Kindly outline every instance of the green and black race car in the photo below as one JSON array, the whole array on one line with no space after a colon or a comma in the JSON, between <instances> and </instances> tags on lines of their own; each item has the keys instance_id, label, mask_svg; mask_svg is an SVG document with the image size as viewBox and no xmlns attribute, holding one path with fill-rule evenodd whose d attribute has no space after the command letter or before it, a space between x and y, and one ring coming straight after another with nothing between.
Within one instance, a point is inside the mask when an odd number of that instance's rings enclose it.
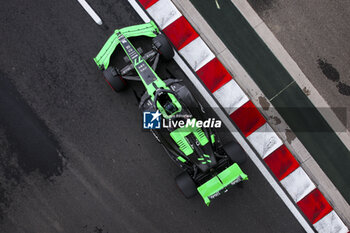
<instances>
[{"instance_id":1,"label":"green and black race car","mask_svg":"<svg viewBox=\"0 0 350 233\"><path fill-rule=\"evenodd\" d=\"M214 130L216 129L200 127L194 123L204 119L204 111L200 104L190 92L188 88L182 84L181 80L173 79L162 80L155 72L160 56L164 59L172 59L174 52L166 37L161 33L153 21L145 24L127 27L114 32L94 59L99 68L103 70L104 76L109 85L117 92L122 91L126 86L126 80L137 80L142 82L146 90L141 98L139 107L142 112L159 112L164 119L192 121L193 123L182 127L176 126L150 130L163 147L171 159L183 169L182 173L176 177L176 183L184 195L189 199L199 193L208 206L211 200L227 190L233 185L249 178L243 172L239 165L246 161L246 154L239 144L235 142L223 145ZM128 38L140 36L153 37L152 49L141 56L141 51L136 49L130 42ZM121 69L109 65L112 54L119 43L127 56L128 65Z\"/></svg>"}]
</instances>

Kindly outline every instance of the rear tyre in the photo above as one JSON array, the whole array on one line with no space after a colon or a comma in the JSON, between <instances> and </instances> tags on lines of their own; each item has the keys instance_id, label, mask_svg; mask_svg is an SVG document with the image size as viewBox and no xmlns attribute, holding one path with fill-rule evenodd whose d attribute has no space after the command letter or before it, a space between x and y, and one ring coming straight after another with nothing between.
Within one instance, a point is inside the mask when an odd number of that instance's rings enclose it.
<instances>
[{"instance_id":1,"label":"rear tyre","mask_svg":"<svg viewBox=\"0 0 350 233\"><path fill-rule=\"evenodd\" d=\"M153 43L154 45L162 56L163 56L164 59L169 60L173 58L174 56L174 52L169 42L164 34L159 34L154 38L153 39Z\"/></svg>"},{"instance_id":2,"label":"rear tyre","mask_svg":"<svg viewBox=\"0 0 350 233\"><path fill-rule=\"evenodd\" d=\"M234 141L223 146L223 149L232 161L240 165L247 161L247 155L240 145Z\"/></svg>"},{"instance_id":3,"label":"rear tyre","mask_svg":"<svg viewBox=\"0 0 350 233\"><path fill-rule=\"evenodd\" d=\"M190 198L194 197L197 193L197 188L195 183L188 173L187 172L183 172L175 178L176 183L178 187L186 198Z\"/></svg>"},{"instance_id":4,"label":"rear tyre","mask_svg":"<svg viewBox=\"0 0 350 233\"><path fill-rule=\"evenodd\" d=\"M104 76L107 82L112 89L117 92L123 91L126 87L127 86L125 81L122 77L118 75L117 71L112 67L108 67L107 69L103 71Z\"/></svg>"}]
</instances>

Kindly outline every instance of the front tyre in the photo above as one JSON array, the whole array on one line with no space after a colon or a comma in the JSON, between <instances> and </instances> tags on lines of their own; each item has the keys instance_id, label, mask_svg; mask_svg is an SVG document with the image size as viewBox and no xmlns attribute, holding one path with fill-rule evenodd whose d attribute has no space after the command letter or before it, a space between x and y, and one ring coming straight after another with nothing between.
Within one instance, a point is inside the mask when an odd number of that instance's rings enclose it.
<instances>
[{"instance_id":1,"label":"front tyre","mask_svg":"<svg viewBox=\"0 0 350 233\"><path fill-rule=\"evenodd\" d=\"M155 46L160 54L167 60L169 60L173 58L174 56L174 51L172 48L172 47L164 34L158 34L155 38L151 39L153 40L154 47Z\"/></svg>"},{"instance_id":2,"label":"front tyre","mask_svg":"<svg viewBox=\"0 0 350 233\"><path fill-rule=\"evenodd\" d=\"M107 69L103 71L104 76L106 81L113 90L117 92L120 92L126 89L126 85L127 86L125 81L122 77L118 75L117 71L112 67L108 67Z\"/></svg>"},{"instance_id":3,"label":"front tyre","mask_svg":"<svg viewBox=\"0 0 350 233\"><path fill-rule=\"evenodd\" d=\"M232 143L225 144L223 147L223 149L228 156L231 160L239 165L243 164L247 159L247 155L241 146L236 142L230 142Z\"/></svg>"},{"instance_id":4,"label":"front tyre","mask_svg":"<svg viewBox=\"0 0 350 233\"><path fill-rule=\"evenodd\" d=\"M191 177L187 172L183 172L175 178L176 183L178 187L186 198L189 198L187 199L194 197L197 193L197 187L195 183Z\"/></svg>"}]
</instances>

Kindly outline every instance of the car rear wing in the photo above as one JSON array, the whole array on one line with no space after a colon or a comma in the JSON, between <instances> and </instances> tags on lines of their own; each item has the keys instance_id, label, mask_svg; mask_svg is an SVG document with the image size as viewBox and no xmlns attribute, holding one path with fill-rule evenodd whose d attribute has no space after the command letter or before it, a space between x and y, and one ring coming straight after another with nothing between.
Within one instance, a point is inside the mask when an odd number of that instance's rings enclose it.
<instances>
[{"instance_id":1,"label":"car rear wing","mask_svg":"<svg viewBox=\"0 0 350 233\"><path fill-rule=\"evenodd\" d=\"M234 163L234 164L227 168L217 175L211 179L209 180L199 187L197 189L207 206L209 206L211 200L223 193L227 191L229 187L234 185L244 180L248 180L248 176L244 173L243 172L237 163Z\"/></svg>"},{"instance_id":2,"label":"car rear wing","mask_svg":"<svg viewBox=\"0 0 350 233\"><path fill-rule=\"evenodd\" d=\"M124 35L125 38L141 36L154 37L159 33L159 29L153 21L151 21L148 23L131 26L120 29L115 30L114 32L107 41L94 59L95 62L99 68L100 69L107 69L109 65L111 56L120 42L118 38L120 34Z\"/></svg>"}]
</instances>

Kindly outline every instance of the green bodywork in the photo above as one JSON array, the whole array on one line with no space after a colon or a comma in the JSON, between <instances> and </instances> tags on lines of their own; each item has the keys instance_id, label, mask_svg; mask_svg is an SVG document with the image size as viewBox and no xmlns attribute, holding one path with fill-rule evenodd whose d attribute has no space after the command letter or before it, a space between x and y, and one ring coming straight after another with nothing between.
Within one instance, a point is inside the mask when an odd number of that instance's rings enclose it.
<instances>
[{"instance_id":1,"label":"green bodywork","mask_svg":"<svg viewBox=\"0 0 350 233\"><path fill-rule=\"evenodd\" d=\"M211 141L213 145L215 142L215 134L211 134Z\"/></svg>"},{"instance_id":2,"label":"green bodywork","mask_svg":"<svg viewBox=\"0 0 350 233\"><path fill-rule=\"evenodd\" d=\"M248 180L248 176L244 173L243 172L239 166L235 163L214 177L209 180L199 187L197 189L200 194L208 207L210 203L210 199L212 199L217 196L220 195L219 191L224 190L228 186L240 182L244 180Z\"/></svg>"},{"instance_id":3,"label":"green bodywork","mask_svg":"<svg viewBox=\"0 0 350 233\"><path fill-rule=\"evenodd\" d=\"M206 145L209 141L207 137L205 135L202 129L195 126L190 126L186 127L178 128L170 133L170 135L179 147L180 150L187 156L193 153L194 151L189 143L186 139L186 135L187 136L192 133L197 139L202 146Z\"/></svg>"},{"instance_id":4,"label":"green bodywork","mask_svg":"<svg viewBox=\"0 0 350 233\"><path fill-rule=\"evenodd\" d=\"M116 48L121 43L119 40L120 35L124 36L123 40L128 40L127 38L140 36L155 37L159 34L159 29L152 20L151 22L144 24L132 26L117 30L112 34L94 60L99 68L105 70L109 67L111 55L112 55ZM239 166L235 163L224 170L197 188L198 191L203 198L206 204L210 205L210 200L219 195L221 191L226 190L229 186L241 181L248 179L247 175L243 173ZM156 90L163 89L169 90L164 81L160 79L154 71L133 46L130 42L137 55L137 59L131 59L123 46L122 47L125 52L128 56L131 63L133 64L151 99L154 100ZM185 156L191 155L194 151L186 138L188 135L193 134L201 146L205 146L208 142L215 143L215 135L211 134L209 139L201 129L192 124L190 126L180 127L170 133L170 135L177 144ZM143 61L147 64L153 74L154 74L155 80L148 85L135 67ZM170 118L174 115L182 111L182 107L180 103L173 94L167 93L169 97L178 110L170 115L167 115L165 110L157 100L156 106L165 118ZM210 156L206 154L204 154L198 159L202 164L211 163ZM185 157L179 155L176 159L185 164L187 161ZM190 120L196 122L194 118Z\"/></svg>"},{"instance_id":5,"label":"green bodywork","mask_svg":"<svg viewBox=\"0 0 350 233\"><path fill-rule=\"evenodd\" d=\"M124 35L125 38L136 37L140 36L155 37L159 34L159 29L152 20L151 22L143 24L137 25L115 30L98 54L94 59L99 69L107 69L109 65L111 56L120 42L118 38L120 35ZM154 94L156 90L160 89L164 89L169 90L165 83L159 77L149 65L146 61L145 62L152 72L156 79L151 84L147 84L142 77L137 69L136 70L139 76L152 100L154 100ZM164 118L169 119L174 115L182 111L182 106L173 94L169 93L167 94L176 108L178 110L170 115L169 116L159 102L157 102L157 107ZM137 59L134 60L130 58L124 47L122 46L123 49L129 58L134 67L140 63L145 60L141 56ZM140 55L135 48L133 47L138 55Z\"/></svg>"},{"instance_id":6,"label":"green bodywork","mask_svg":"<svg viewBox=\"0 0 350 233\"><path fill-rule=\"evenodd\" d=\"M120 42L117 34L119 33L123 34L126 38L142 36L152 37L156 37L159 32L158 28L152 20L151 22L144 24L137 25L131 26L124 28L115 30L113 34L112 34L98 54L94 59L94 60L99 68L100 69L107 69L109 65L110 59L111 56Z\"/></svg>"},{"instance_id":7,"label":"green bodywork","mask_svg":"<svg viewBox=\"0 0 350 233\"><path fill-rule=\"evenodd\" d=\"M199 157L198 160L199 161L203 164L211 163L210 156L206 154L203 154L203 157Z\"/></svg>"},{"instance_id":8,"label":"green bodywork","mask_svg":"<svg viewBox=\"0 0 350 233\"><path fill-rule=\"evenodd\" d=\"M177 159L183 163L187 162L185 161L187 160L182 157L183 156L178 156Z\"/></svg>"}]
</instances>

